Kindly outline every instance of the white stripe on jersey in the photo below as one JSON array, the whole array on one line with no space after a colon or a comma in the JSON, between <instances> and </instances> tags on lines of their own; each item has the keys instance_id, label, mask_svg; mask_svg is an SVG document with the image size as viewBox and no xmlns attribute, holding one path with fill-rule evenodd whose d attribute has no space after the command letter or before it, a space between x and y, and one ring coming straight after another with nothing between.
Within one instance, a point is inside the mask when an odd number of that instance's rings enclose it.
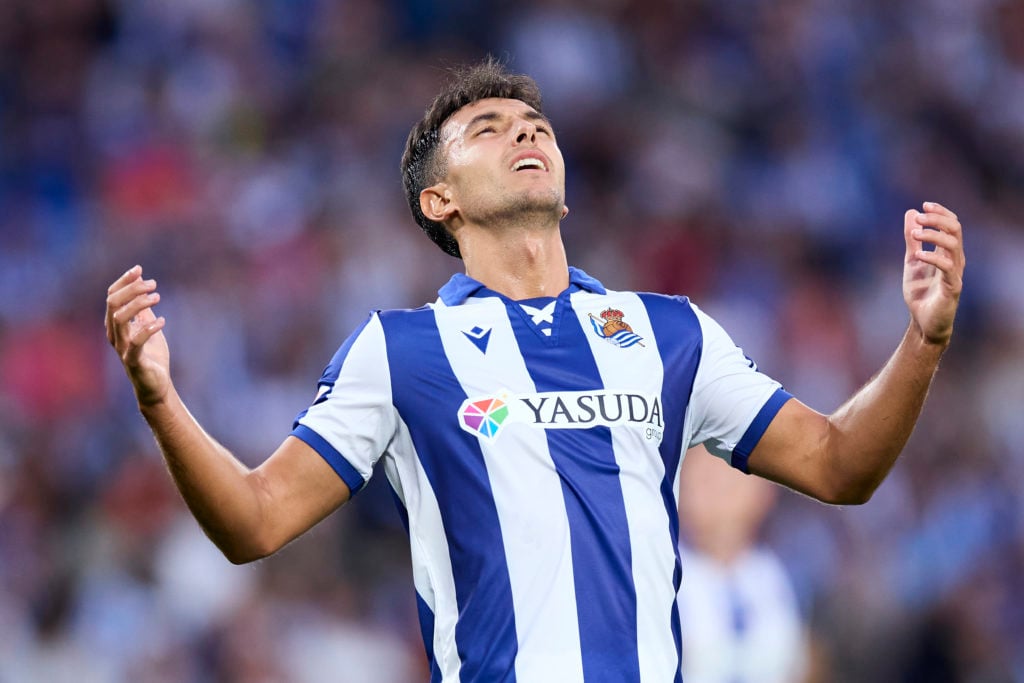
<instances>
[{"instance_id":1,"label":"white stripe on jersey","mask_svg":"<svg viewBox=\"0 0 1024 683\"><path fill-rule=\"evenodd\" d=\"M733 451L760 410L781 385L761 374L752 374L750 362L718 323L691 302L691 306L699 321L704 342L702 354L694 382L693 395L701 400L691 402L687 417L687 430L684 434L684 446L704 443L709 452L731 463ZM752 376L761 381L751 381Z\"/></svg>"},{"instance_id":2,"label":"white stripe on jersey","mask_svg":"<svg viewBox=\"0 0 1024 683\"><path fill-rule=\"evenodd\" d=\"M433 646L434 657L446 680L457 680L461 663L456 645L455 632L459 611L448 543L437 500L415 449L408 428L399 417L397 434L383 461L388 478L407 510L412 561L413 580L417 592L434 613ZM398 458L391 454L401 454Z\"/></svg>"},{"instance_id":3,"label":"white stripe on jersey","mask_svg":"<svg viewBox=\"0 0 1024 683\"><path fill-rule=\"evenodd\" d=\"M620 478L630 536L633 578L637 604L637 646L642 681L672 681L677 669L676 644L670 627L672 610L676 608L673 580L676 558L676 542L671 535L664 501L659 492L666 470L658 449L659 440L647 440L641 430L620 428L611 430L616 461L620 469ZM592 333L588 313L599 307L614 307L627 311L633 329L652 330L646 307L636 294L610 292L606 295L578 292L571 295L572 307L584 331L605 388L610 390L637 391L650 395L661 396L663 373L662 361L653 333L643 335L645 346L620 347ZM678 416L662 415L664 421L677 420ZM622 361L627 353L630 358L628 363ZM652 527L664 533L651 533Z\"/></svg>"},{"instance_id":4,"label":"white stripe on jersey","mask_svg":"<svg viewBox=\"0 0 1024 683\"><path fill-rule=\"evenodd\" d=\"M383 329L379 314L373 314L353 343L335 381L326 389L321 386L317 393L317 401L299 421L325 439L353 468L362 478L364 482L370 479L374 466L390 442L396 428L397 412L393 406L390 371Z\"/></svg>"},{"instance_id":5,"label":"white stripe on jersey","mask_svg":"<svg viewBox=\"0 0 1024 683\"><path fill-rule=\"evenodd\" d=\"M481 438L480 443L499 517L512 594L518 643L515 669L517 681L584 682L569 530L561 482L549 453L545 431L524 425L504 426L500 446ZM435 308L442 344L455 375L469 397L493 392L496 383L513 393L534 393L536 389L521 354L503 302L496 298L487 298L472 306ZM461 330L470 329L484 316L489 321L502 321L493 327L486 354L469 345Z\"/></svg>"}]
</instances>

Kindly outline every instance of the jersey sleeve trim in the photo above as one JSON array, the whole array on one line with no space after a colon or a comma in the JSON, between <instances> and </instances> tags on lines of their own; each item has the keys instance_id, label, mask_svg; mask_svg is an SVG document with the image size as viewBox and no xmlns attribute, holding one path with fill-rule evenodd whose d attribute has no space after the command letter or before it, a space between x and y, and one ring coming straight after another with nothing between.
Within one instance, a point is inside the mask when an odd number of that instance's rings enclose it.
<instances>
[{"instance_id":1,"label":"jersey sleeve trim","mask_svg":"<svg viewBox=\"0 0 1024 683\"><path fill-rule=\"evenodd\" d=\"M349 461L314 430L300 423L292 430L291 435L305 442L317 452L332 468L350 489L350 495L353 495L361 489L365 483L364 478Z\"/></svg>"},{"instance_id":2,"label":"jersey sleeve trim","mask_svg":"<svg viewBox=\"0 0 1024 683\"><path fill-rule=\"evenodd\" d=\"M787 401L793 397L790 393L781 388L776 390L759 411L735 447L731 460L732 466L749 475L748 462L749 456L778 412Z\"/></svg>"}]
</instances>

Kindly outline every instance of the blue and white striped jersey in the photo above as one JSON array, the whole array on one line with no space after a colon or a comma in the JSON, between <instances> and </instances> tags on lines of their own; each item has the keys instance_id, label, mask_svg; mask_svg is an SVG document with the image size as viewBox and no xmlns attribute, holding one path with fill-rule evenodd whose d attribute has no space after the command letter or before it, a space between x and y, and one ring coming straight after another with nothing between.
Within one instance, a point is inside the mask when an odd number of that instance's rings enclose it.
<instances>
[{"instance_id":1,"label":"blue and white striped jersey","mask_svg":"<svg viewBox=\"0 0 1024 683\"><path fill-rule=\"evenodd\" d=\"M300 415L292 433L319 452L355 493L365 484L379 460L395 492L408 528L424 640L432 665L432 681L486 683L680 681L679 580L677 496L679 466L685 449L699 442L740 469L788 394L754 367L718 325L685 298L608 290L578 269L570 269L570 287L555 300L518 303L460 273L441 289L438 301L421 309L375 312L341 347L323 374L314 404Z\"/></svg>"}]
</instances>

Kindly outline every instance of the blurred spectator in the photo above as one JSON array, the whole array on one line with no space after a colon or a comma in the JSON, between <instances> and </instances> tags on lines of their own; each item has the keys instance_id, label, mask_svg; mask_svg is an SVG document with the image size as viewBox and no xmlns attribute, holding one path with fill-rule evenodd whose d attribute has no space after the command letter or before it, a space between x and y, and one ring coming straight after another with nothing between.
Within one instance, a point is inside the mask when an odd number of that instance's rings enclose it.
<instances>
[{"instance_id":1,"label":"blurred spectator","mask_svg":"<svg viewBox=\"0 0 1024 683\"><path fill-rule=\"evenodd\" d=\"M809 659L802 618L788 575L775 553L759 541L760 526L774 504L777 491L769 481L737 473L699 447L689 450L681 471L679 501L683 574L679 603L682 639L683 679L689 683L799 683L805 680Z\"/></svg>"}]
</instances>

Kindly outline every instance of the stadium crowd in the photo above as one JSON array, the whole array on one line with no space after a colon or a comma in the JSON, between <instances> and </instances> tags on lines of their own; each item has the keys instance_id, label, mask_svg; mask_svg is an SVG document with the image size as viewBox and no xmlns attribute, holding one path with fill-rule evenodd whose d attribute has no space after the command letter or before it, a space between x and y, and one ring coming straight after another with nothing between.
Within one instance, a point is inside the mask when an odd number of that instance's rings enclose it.
<instances>
[{"instance_id":1,"label":"stadium crowd","mask_svg":"<svg viewBox=\"0 0 1024 683\"><path fill-rule=\"evenodd\" d=\"M427 679L404 533L381 474L348 506L273 558L249 566L231 566L206 540L175 492L101 327L105 286L135 262L159 281L178 389L208 430L252 465L273 451L312 397L323 365L370 308L420 306L461 266L419 234L402 197L398 168L404 138L450 66L492 52L539 79L568 167L569 216L562 225L571 261L612 287L686 294L719 320L760 367L809 405L828 412L866 380L896 346L908 319L900 291L903 211L931 199L955 209L966 229L968 268L958 327L915 434L886 484L861 508L829 508L784 491L764 533L791 575L808 629L812 681L1024 682L1024 209L1024 4L1011 0L576 0L499 2L403 0L11 0L0 3L0 681L325 681L406 682Z\"/></svg>"}]
</instances>

